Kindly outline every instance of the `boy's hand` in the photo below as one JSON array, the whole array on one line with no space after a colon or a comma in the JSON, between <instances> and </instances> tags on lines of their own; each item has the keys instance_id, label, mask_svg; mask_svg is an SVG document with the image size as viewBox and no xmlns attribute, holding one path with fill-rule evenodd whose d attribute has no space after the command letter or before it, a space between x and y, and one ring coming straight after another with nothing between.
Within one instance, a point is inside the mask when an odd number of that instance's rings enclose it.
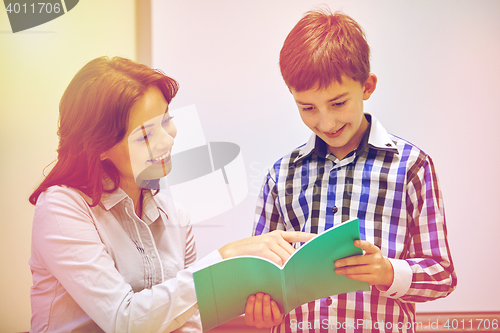
<instances>
[{"instance_id":1,"label":"boy's hand","mask_svg":"<svg viewBox=\"0 0 500 333\"><path fill-rule=\"evenodd\" d=\"M295 250L295 248L288 243L301 242L305 242L316 236L316 234L307 233L295 231L279 231L278 230L258 236L249 237L228 244L219 249L219 252L224 259L244 255L252 255L262 257L272 261L281 267Z\"/></svg>"},{"instance_id":2,"label":"boy's hand","mask_svg":"<svg viewBox=\"0 0 500 333\"><path fill-rule=\"evenodd\" d=\"M245 320L248 326L254 326L258 328L269 328L280 324L283 318L283 316L280 311L275 301L271 299L269 295L262 293L258 293L255 295L250 295L247 300L245 311Z\"/></svg>"},{"instance_id":3,"label":"boy's hand","mask_svg":"<svg viewBox=\"0 0 500 333\"><path fill-rule=\"evenodd\" d=\"M379 248L369 242L360 240L354 241L354 245L364 250L364 254L341 259L335 261L336 274L342 275L355 280L367 282L371 285L375 285L380 290L385 291L392 285L394 274L393 268L391 263L388 259L383 257Z\"/></svg>"}]
</instances>

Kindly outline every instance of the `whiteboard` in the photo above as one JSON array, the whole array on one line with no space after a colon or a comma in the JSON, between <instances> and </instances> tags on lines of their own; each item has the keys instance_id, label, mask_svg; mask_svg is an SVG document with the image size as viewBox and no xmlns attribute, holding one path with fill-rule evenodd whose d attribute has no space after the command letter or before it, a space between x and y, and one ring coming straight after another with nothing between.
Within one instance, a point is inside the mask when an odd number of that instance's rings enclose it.
<instances>
[{"instance_id":1,"label":"whiteboard","mask_svg":"<svg viewBox=\"0 0 500 333\"><path fill-rule=\"evenodd\" d=\"M173 110L195 105L205 140L209 142L230 142L239 146L246 174L247 192L245 199L219 214L195 224L199 257L203 256L228 242L251 235L256 199L268 167L279 158L308 139L310 131L301 121L292 98L281 78L278 63L279 51L287 34L304 13L324 2L333 10L340 10L356 19L364 29L371 48L372 72L378 76L377 90L365 104L365 111L374 114L391 133L405 138L431 155L435 162L444 198L450 247L458 277L458 289L445 299L417 305L417 311L500 311L500 288L497 283L500 272L494 246L500 233L500 224L495 214L498 198L500 157L495 148L499 141L500 109L494 98L499 95L496 82L500 76L499 56L500 52L500 2L496 1L376 1L289 1L285 0L219 1L177 1L153 0L151 4L152 30L152 65L179 81L181 88L169 107Z\"/></svg>"}]
</instances>

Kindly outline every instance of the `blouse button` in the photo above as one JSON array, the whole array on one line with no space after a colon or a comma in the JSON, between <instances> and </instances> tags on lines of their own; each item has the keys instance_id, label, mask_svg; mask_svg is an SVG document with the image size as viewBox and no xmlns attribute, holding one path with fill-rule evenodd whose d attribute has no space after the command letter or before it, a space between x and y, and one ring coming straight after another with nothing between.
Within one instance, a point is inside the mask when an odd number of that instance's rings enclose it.
<instances>
[{"instance_id":1,"label":"blouse button","mask_svg":"<svg viewBox=\"0 0 500 333\"><path fill-rule=\"evenodd\" d=\"M338 209L335 205L332 209L332 211L334 214L337 213Z\"/></svg>"}]
</instances>

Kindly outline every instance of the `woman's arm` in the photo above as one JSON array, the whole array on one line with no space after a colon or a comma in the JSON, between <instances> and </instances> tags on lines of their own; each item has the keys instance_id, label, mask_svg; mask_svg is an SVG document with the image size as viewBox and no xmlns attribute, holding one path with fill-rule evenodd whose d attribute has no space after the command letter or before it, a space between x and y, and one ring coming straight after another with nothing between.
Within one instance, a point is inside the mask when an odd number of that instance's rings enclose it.
<instances>
[{"instance_id":1,"label":"woman's arm","mask_svg":"<svg viewBox=\"0 0 500 333\"><path fill-rule=\"evenodd\" d=\"M217 251L187 269L179 271L175 277L164 282L135 293L117 269L97 230L92 212L82 197L76 191L61 187L53 187L40 196L35 212L33 227L33 256L31 260L34 277L51 275L56 279L54 287L36 297L53 297L52 306L58 306L57 302L65 299L69 308L78 306L106 332L124 331L131 332L154 332L174 329L182 325L196 310L196 296L191 272L222 259ZM46 288L48 279L40 282L33 287Z\"/></svg>"}]
</instances>

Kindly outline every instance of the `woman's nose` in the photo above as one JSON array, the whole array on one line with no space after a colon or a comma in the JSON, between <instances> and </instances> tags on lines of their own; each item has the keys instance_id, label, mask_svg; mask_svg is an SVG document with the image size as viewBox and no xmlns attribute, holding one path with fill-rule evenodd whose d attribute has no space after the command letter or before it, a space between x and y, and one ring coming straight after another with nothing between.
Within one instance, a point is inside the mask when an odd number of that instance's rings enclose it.
<instances>
[{"instance_id":1,"label":"woman's nose","mask_svg":"<svg viewBox=\"0 0 500 333\"><path fill-rule=\"evenodd\" d=\"M161 129L159 135L158 134L158 139L155 143L155 149L157 150L164 151L171 148L174 144L174 139L177 133L175 125L172 122L166 129L164 128Z\"/></svg>"}]
</instances>

